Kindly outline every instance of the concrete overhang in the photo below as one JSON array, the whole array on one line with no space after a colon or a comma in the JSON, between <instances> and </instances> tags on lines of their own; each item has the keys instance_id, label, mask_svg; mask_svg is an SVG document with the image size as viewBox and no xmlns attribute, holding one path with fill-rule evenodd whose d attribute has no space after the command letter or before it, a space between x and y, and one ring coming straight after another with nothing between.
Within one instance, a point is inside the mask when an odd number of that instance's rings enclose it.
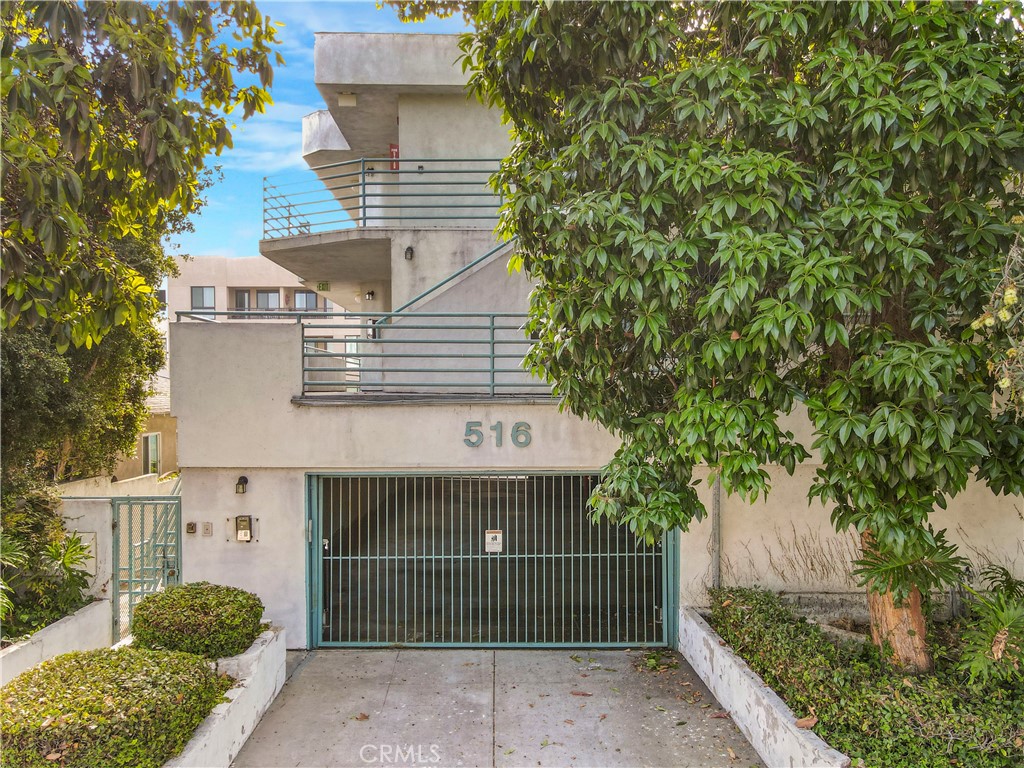
<instances>
[{"instance_id":1,"label":"concrete overhang","mask_svg":"<svg viewBox=\"0 0 1024 768\"><path fill-rule=\"evenodd\" d=\"M390 144L398 144L398 99L401 92L465 94L467 79L458 63L460 53L457 35L333 33L318 33L315 37L314 56L315 82L335 123L336 133L323 124L324 116L303 122L303 155L310 167L366 157L387 157ZM351 106L339 106L339 95L344 95L341 101Z\"/></svg>"},{"instance_id":2,"label":"concrete overhang","mask_svg":"<svg viewBox=\"0 0 1024 768\"><path fill-rule=\"evenodd\" d=\"M391 243L393 231L382 228L355 228L336 231L259 241L260 254L296 275L304 282L389 282L391 275Z\"/></svg>"}]
</instances>

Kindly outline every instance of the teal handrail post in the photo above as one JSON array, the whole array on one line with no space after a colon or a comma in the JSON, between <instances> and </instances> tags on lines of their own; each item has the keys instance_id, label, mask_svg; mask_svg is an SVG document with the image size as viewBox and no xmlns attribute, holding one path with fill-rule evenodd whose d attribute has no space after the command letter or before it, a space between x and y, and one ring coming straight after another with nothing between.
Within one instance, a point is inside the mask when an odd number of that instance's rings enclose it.
<instances>
[{"instance_id":1,"label":"teal handrail post","mask_svg":"<svg viewBox=\"0 0 1024 768\"><path fill-rule=\"evenodd\" d=\"M494 397L496 389L496 369L495 346L495 328L496 316L492 313L489 317L490 330L489 328L490 337L489 341L490 351L490 395Z\"/></svg>"},{"instance_id":2,"label":"teal handrail post","mask_svg":"<svg viewBox=\"0 0 1024 768\"><path fill-rule=\"evenodd\" d=\"M268 239L268 209L267 205L268 185L268 177L264 175L263 180L263 239Z\"/></svg>"},{"instance_id":3,"label":"teal handrail post","mask_svg":"<svg viewBox=\"0 0 1024 768\"><path fill-rule=\"evenodd\" d=\"M360 158L360 175L361 209L361 227L365 228L367 212L366 207L366 162L365 158Z\"/></svg>"}]
</instances>

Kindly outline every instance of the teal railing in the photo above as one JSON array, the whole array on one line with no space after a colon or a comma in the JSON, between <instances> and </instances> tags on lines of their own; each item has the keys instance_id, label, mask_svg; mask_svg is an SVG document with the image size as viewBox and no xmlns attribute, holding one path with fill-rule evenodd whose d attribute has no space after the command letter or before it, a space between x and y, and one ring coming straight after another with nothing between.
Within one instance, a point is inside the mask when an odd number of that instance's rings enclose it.
<instances>
[{"instance_id":1,"label":"teal railing","mask_svg":"<svg viewBox=\"0 0 1024 768\"><path fill-rule=\"evenodd\" d=\"M331 320L303 323L303 390L305 394L324 393L377 394L383 395L446 394L496 396L525 395L549 395L548 384L531 377L522 367L523 358L531 343L524 331L526 314L489 312L404 312L400 315L393 313L335 314Z\"/></svg>"},{"instance_id":2,"label":"teal railing","mask_svg":"<svg viewBox=\"0 0 1024 768\"><path fill-rule=\"evenodd\" d=\"M431 222L444 222L444 226L492 227L496 221L500 199L489 188L489 178L497 169L500 161L496 159L435 158L423 159L362 158L313 168L308 172L264 178L264 240L324 232L355 227L386 226L429 226Z\"/></svg>"},{"instance_id":3,"label":"teal railing","mask_svg":"<svg viewBox=\"0 0 1024 768\"><path fill-rule=\"evenodd\" d=\"M526 313L479 312L431 312L405 311L400 314L396 312L327 313L281 312L274 314L273 320L291 320L301 325L303 394L408 395L550 396L550 386L534 377L522 367L523 357L533 341L525 333ZM197 319L196 314L208 322L235 312L177 312L178 322Z\"/></svg>"}]
</instances>

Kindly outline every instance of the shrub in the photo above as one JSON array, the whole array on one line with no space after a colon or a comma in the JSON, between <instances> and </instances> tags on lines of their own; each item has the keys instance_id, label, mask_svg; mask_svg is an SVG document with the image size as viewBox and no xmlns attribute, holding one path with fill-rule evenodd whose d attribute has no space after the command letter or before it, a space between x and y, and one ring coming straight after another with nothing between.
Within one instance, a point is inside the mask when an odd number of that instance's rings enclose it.
<instances>
[{"instance_id":1,"label":"shrub","mask_svg":"<svg viewBox=\"0 0 1024 768\"><path fill-rule=\"evenodd\" d=\"M912 678L887 670L877 649L868 644L835 645L816 626L794 616L774 593L749 589L712 590L712 625L742 658L772 687L799 717L813 714L819 719L813 730L833 747L871 767L899 768L971 766L975 768L1009 768L1024 763L1024 687L1017 685L971 685L957 668L958 659L939 654L934 675Z\"/></svg>"},{"instance_id":2,"label":"shrub","mask_svg":"<svg viewBox=\"0 0 1024 768\"><path fill-rule=\"evenodd\" d=\"M0 508L0 562L3 568L0 584L0 620L3 624L3 639L12 641L37 630L73 612L87 603L88 574L80 567L89 559L89 549L77 535L67 533L60 511L60 500L51 487L30 484L15 485L5 489Z\"/></svg>"},{"instance_id":3,"label":"shrub","mask_svg":"<svg viewBox=\"0 0 1024 768\"><path fill-rule=\"evenodd\" d=\"M256 595L237 588L200 582L170 587L163 591L146 597L136 606L131 624L132 641L141 647L189 652L212 658L236 655L246 650L260 633L263 604Z\"/></svg>"},{"instance_id":4,"label":"shrub","mask_svg":"<svg viewBox=\"0 0 1024 768\"><path fill-rule=\"evenodd\" d=\"M179 752L232 683L229 677L218 677L207 660L188 654L127 647L71 653L56 657L20 675L0 690L0 734L4 743L0 765L30 768L59 765L66 768L108 766L143 768L160 766Z\"/></svg>"}]
</instances>

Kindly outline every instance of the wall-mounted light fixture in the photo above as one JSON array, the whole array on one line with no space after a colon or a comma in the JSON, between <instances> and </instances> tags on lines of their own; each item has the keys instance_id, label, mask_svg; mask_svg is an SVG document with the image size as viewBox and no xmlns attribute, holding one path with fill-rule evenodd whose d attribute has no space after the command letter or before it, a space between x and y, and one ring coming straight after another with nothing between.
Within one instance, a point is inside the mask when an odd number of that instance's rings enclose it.
<instances>
[{"instance_id":1,"label":"wall-mounted light fixture","mask_svg":"<svg viewBox=\"0 0 1024 768\"><path fill-rule=\"evenodd\" d=\"M357 95L350 92L344 92L337 94L337 105L340 107L353 107L357 106Z\"/></svg>"},{"instance_id":2,"label":"wall-mounted light fixture","mask_svg":"<svg viewBox=\"0 0 1024 768\"><path fill-rule=\"evenodd\" d=\"M413 260L415 253L413 246L408 246L405 250L404 254L405 260L409 261Z\"/></svg>"},{"instance_id":3,"label":"wall-mounted light fixture","mask_svg":"<svg viewBox=\"0 0 1024 768\"><path fill-rule=\"evenodd\" d=\"M246 488L249 481L246 476L240 476L236 482L235 486L235 490L236 494L242 494L246 493Z\"/></svg>"},{"instance_id":4,"label":"wall-mounted light fixture","mask_svg":"<svg viewBox=\"0 0 1024 768\"><path fill-rule=\"evenodd\" d=\"M370 290L365 293L364 297L367 301L371 301L373 300L375 296L375 292L372 290Z\"/></svg>"}]
</instances>

